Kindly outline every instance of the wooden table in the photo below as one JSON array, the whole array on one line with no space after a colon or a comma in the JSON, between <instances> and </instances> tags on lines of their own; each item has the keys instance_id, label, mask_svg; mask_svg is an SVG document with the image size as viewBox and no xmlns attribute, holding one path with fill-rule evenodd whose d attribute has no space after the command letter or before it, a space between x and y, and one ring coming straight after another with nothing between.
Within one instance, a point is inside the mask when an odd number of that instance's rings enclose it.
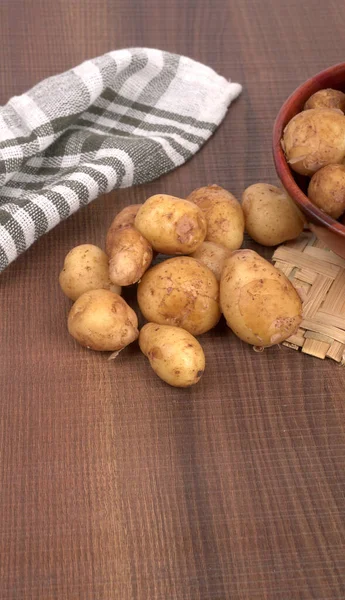
<instances>
[{"instance_id":1,"label":"wooden table","mask_svg":"<svg viewBox=\"0 0 345 600\"><path fill-rule=\"evenodd\" d=\"M66 314L70 304L59 291L58 276L66 251L84 241L103 246L106 229L117 210L162 191L183 197L196 186L217 182L239 196L246 186L257 181L276 182L270 147L273 121L282 101L303 80L327 66L345 60L345 7L337 1L261 0L2 0L0 7L0 103L25 90L43 78L112 49L130 46L150 46L183 53L206 63L225 76L244 84L244 90L218 131L202 151L185 166L151 184L112 193L95 201L45 236L1 275L0 456L0 600L136 600L345 599L344 461L345 371L330 360L321 361L278 346L258 355L222 325L201 338L207 357L207 372L197 387L187 390L172 389L156 378L136 346L114 362L77 346L66 332Z\"/></svg>"}]
</instances>

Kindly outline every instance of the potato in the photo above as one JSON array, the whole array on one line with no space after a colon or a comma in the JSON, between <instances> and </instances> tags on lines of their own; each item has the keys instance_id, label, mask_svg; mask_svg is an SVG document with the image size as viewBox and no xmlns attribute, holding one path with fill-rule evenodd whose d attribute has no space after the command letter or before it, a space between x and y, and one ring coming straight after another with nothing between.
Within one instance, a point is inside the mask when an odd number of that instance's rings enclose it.
<instances>
[{"instance_id":1,"label":"potato","mask_svg":"<svg viewBox=\"0 0 345 600\"><path fill-rule=\"evenodd\" d=\"M82 294L73 305L68 316L68 331L81 345L94 350L101 351L115 351L123 348L138 338L138 322L136 314L118 294L105 290L98 289Z\"/></svg>"},{"instance_id":2,"label":"potato","mask_svg":"<svg viewBox=\"0 0 345 600\"><path fill-rule=\"evenodd\" d=\"M116 215L109 228L107 233L106 240L106 252L108 256L111 256L114 243L113 239L115 234L118 230L123 229L129 227L134 227L134 223L136 215L138 211L142 204L134 204L126 207Z\"/></svg>"},{"instance_id":3,"label":"potato","mask_svg":"<svg viewBox=\"0 0 345 600\"><path fill-rule=\"evenodd\" d=\"M141 330L139 336L139 345L142 352L148 358L152 368L157 375L164 381L169 384L176 387L188 387L195 384L200 380L205 368L205 358L203 350L198 341L187 331L178 327L164 325L160 325L153 323L147 323Z\"/></svg>"},{"instance_id":4,"label":"potato","mask_svg":"<svg viewBox=\"0 0 345 600\"><path fill-rule=\"evenodd\" d=\"M343 113L336 109L317 108L306 110L293 117L284 130L282 144L287 160L292 169L297 172L304 175L311 175L321 168L329 164L334 164L341 163L345 156L345 117Z\"/></svg>"},{"instance_id":5,"label":"potato","mask_svg":"<svg viewBox=\"0 0 345 600\"><path fill-rule=\"evenodd\" d=\"M109 275L112 282L122 286L127 286L136 283L142 276L151 264L153 255L152 248L148 241L133 227L127 227L112 232L112 244L109 265Z\"/></svg>"},{"instance_id":6,"label":"potato","mask_svg":"<svg viewBox=\"0 0 345 600\"><path fill-rule=\"evenodd\" d=\"M121 294L121 287L115 284L110 280L109 275L108 256L98 247L91 244L84 244L76 247L69 251L65 258L63 268L59 276L59 282L62 290L66 296L74 301L78 299L83 293L95 289L106 289Z\"/></svg>"},{"instance_id":7,"label":"potato","mask_svg":"<svg viewBox=\"0 0 345 600\"><path fill-rule=\"evenodd\" d=\"M205 266L193 258L189 257L175 257L158 264L147 271L138 285L138 301L141 312L148 321L164 325L170 325L182 327L194 335L202 334L215 326L220 317L219 298L219 285L213 273Z\"/></svg>"},{"instance_id":8,"label":"potato","mask_svg":"<svg viewBox=\"0 0 345 600\"><path fill-rule=\"evenodd\" d=\"M339 218L345 210L345 165L327 165L315 173L311 179L308 189L308 196L312 203L316 205L326 213L335 219Z\"/></svg>"},{"instance_id":9,"label":"potato","mask_svg":"<svg viewBox=\"0 0 345 600\"><path fill-rule=\"evenodd\" d=\"M204 241L198 248L191 256L202 263L212 271L216 277L217 281L220 281L221 273L225 260L231 253L231 250L219 244L212 242Z\"/></svg>"},{"instance_id":10,"label":"potato","mask_svg":"<svg viewBox=\"0 0 345 600\"><path fill-rule=\"evenodd\" d=\"M273 185L262 183L258 183L248 187L244 192L242 198L242 207L245 217L245 229L253 240L265 246L274 246L298 237L303 230L305 220L302 214L293 201L284 190Z\"/></svg>"},{"instance_id":11,"label":"potato","mask_svg":"<svg viewBox=\"0 0 345 600\"><path fill-rule=\"evenodd\" d=\"M217 185L211 185L194 190L186 199L195 203L202 210L205 215L207 224L207 234L205 240L217 243L231 250L239 249L242 244L244 231L244 215L240 204L232 194L221 187Z\"/></svg>"},{"instance_id":12,"label":"potato","mask_svg":"<svg viewBox=\"0 0 345 600\"><path fill-rule=\"evenodd\" d=\"M122 286L127 286L136 283L151 264L153 256L152 248L148 241L142 236L134 226L135 217L143 204L136 204L124 208L113 220L107 233L106 240L106 251L110 259L109 266L109 275L112 282Z\"/></svg>"},{"instance_id":13,"label":"potato","mask_svg":"<svg viewBox=\"0 0 345 600\"><path fill-rule=\"evenodd\" d=\"M155 251L167 254L191 254L204 241L206 234L206 220L201 210L194 204L186 200L163 194L160 194L149 197L139 210L135 219L135 226L140 232L150 243Z\"/></svg>"},{"instance_id":14,"label":"potato","mask_svg":"<svg viewBox=\"0 0 345 600\"><path fill-rule=\"evenodd\" d=\"M345 94L340 91L329 88L320 90L313 94L307 101L304 106L304 110L318 108L334 108L339 109L343 112L345 112Z\"/></svg>"},{"instance_id":15,"label":"potato","mask_svg":"<svg viewBox=\"0 0 345 600\"><path fill-rule=\"evenodd\" d=\"M239 338L248 343L257 346L265 347L280 343L289 337L295 332L302 320L302 304L299 295L285 275L252 250L239 250L231 255L226 261L223 269L220 286L220 304L228 325Z\"/></svg>"}]
</instances>

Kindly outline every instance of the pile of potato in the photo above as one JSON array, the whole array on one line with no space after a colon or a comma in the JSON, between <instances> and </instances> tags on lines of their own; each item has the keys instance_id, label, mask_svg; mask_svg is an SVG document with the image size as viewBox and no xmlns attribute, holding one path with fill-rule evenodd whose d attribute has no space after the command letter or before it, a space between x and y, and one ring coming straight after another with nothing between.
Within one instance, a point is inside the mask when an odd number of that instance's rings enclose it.
<instances>
[{"instance_id":1,"label":"pile of potato","mask_svg":"<svg viewBox=\"0 0 345 600\"><path fill-rule=\"evenodd\" d=\"M305 104L304 110L291 119L284 131L282 141L282 146L289 164L293 170L300 174L311 177L308 189L308 196L311 202L334 219L345 218L345 94L339 90L323 89L312 95Z\"/></svg>"},{"instance_id":2,"label":"pile of potato","mask_svg":"<svg viewBox=\"0 0 345 600\"><path fill-rule=\"evenodd\" d=\"M195 337L208 331L218 323L222 312L228 325L239 338L254 346L265 347L280 343L294 333L302 319L302 304L298 294L288 279L272 265L252 250L241 249L245 227L254 239L265 245L275 245L298 236L304 227L304 218L284 191L268 184L255 184L244 191L242 205L231 193L216 185L199 188L183 199L164 194L153 195L142 204L127 207L116 216L107 232L106 253L94 245L85 244L72 249L67 255L59 279L62 290L74 303L68 315L68 331L82 346L99 351L119 351L138 338L140 349L147 358L156 374L170 385L184 387L197 383L204 372L205 360L203 349ZM137 315L121 296L121 287L136 284L139 309L147 321L139 333ZM152 261L158 252L172 256L152 267Z\"/></svg>"}]
</instances>

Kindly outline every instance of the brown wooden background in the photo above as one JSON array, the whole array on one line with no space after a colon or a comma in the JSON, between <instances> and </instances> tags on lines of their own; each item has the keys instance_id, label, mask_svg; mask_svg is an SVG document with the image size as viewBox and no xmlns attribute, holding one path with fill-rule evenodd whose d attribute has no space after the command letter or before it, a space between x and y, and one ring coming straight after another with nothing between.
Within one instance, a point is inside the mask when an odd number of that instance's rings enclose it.
<instances>
[{"instance_id":1,"label":"brown wooden background","mask_svg":"<svg viewBox=\"0 0 345 600\"><path fill-rule=\"evenodd\" d=\"M184 53L208 64L225 76L244 84L244 92L212 140L191 162L153 184L109 194L75 215L39 241L0 277L0 397L0 600L136 600L345 599L344 457L345 370L330 361L320 361L279 347L257 354L221 326L201 338L207 357L207 372L198 386L186 391L171 388L156 378L135 346L111 364L104 355L83 350L68 336L65 322L69 304L58 289L58 274L67 251L76 244L87 242L103 245L107 227L115 212L129 203L140 202L153 193L164 191L183 196L197 186L215 182L240 195L244 187L258 180L276 182L270 150L272 123L281 103L300 82L324 67L345 60L345 5L334 0L237 0L0 0L0 104L44 78L111 49L144 45Z\"/></svg>"}]
</instances>

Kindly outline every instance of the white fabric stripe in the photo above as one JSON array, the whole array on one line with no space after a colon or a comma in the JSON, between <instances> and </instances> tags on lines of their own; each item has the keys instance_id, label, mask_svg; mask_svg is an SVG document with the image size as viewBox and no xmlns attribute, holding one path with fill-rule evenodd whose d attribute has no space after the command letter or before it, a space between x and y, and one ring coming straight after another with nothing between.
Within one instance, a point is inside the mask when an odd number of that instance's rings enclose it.
<instances>
[{"instance_id":1,"label":"white fabric stripe","mask_svg":"<svg viewBox=\"0 0 345 600\"><path fill-rule=\"evenodd\" d=\"M88 174L76 171L65 178L66 181L75 181L80 183L84 185L88 188L88 192L90 197L95 198L99 193L99 187L97 182Z\"/></svg>"},{"instance_id":2,"label":"white fabric stripe","mask_svg":"<svg viewBox=\"0 0 345 600\"><path fill-rule=\"evenodd\" d=\"M177 109L181 115L192 117L202 121L212 122L216 124L220 122L229 104L240 92L242 88L239 84L231 84L225 78L218 75L211 69L203 64L192 61L185 57L181 57L178 69L175 77L166 91L157 102L154 108L176 112ZM195 95L191 100L190 91L193 87L196 91Z\"/></svg>"},{"instance_id":3,"label":"white fabric stripe","mask_svg":"<svg viewBox=\"0 0 345 600\"><path fill-rule=\"evenodd\" d=\"M20 226L22 228L25 240L26 247L28 247L34 242L35 238L35 224L33 220L30 215L26 212L25 208L19 208L12 219L17 222Z\"/></svg>"},{"instance_id":4,"label":"white fabric stripe","mask_svg":"<svg viewBox=\"0 0 345 600\"><path fill-rule=\"evenodd\" d=\"M184 123L173 117L172 115L168 117L161 117L157 116L152 113L148 113L135 108L136 107L130 107L120 104L115 101L111 103L103 98L100 97L95 104L98 108L107 110L114 113L114 120L117 120L118 116L122 116L128 113L129 117L137 118L138 120L151 122L168 126L175 126L186 132L201 136L202 137L210 137L210 129L194 126L190 124ZM173 113L177 114L179 112L175 105ZM89 110L84 113L89 116ZM235 86L239 84L231 84Z\"/></svg>"},{"instance_id":5,"label":"white fabric stripe","mask_svg":"<svg viewBox=\"0 0 345 600\"><path fill-rule=\"evenodd\" d=\"M50 124L47 116L39 107L31 97L25 94L14 97L9 101L10 106L12 106L16 112L23 120L25 127L32 130L46 123Z\"/></svg>"},{"instance_id":6,"label":"white fabric stripe","mask_svg":"<svg viewBox=\"0 0 345 600\"><path fill-rule=\"evenodd\" d=\"M120 149L105 149L107 148L98 150L95 159L104 158L114 158L119 160L123 165L125 169L125 173L124 177L122 181L122 187L130 186L133 182L134 172L134 164L130 156L124 151Z\"/></svg>"},{"instance_id":7,"label":"white fabric stripe","mask_svg":"<svg viewBox=\"0 0 345 600\"><path fill-rule=\"evenodd\" d=\"M29 199L32 203L40 208L44 213L46 217L48 224L48 229L50 229L56 225L60 221L60 217L58 211L53 203L43 194L35 194Z\"/></svg>"},{"instance_id":8,"label":"white fabric stripe","mask_svg":"<svg viewBox=\"0 0 345 600\"><path fill-rule=\"evenodd\" d=\"M11 235L3 225L0 225L0 247L4 250L7 257L9 263L13 261L17 256L17 251L15 243Z\"/></svg>"},{"instance_id":9,"label":"white fabric stripe","mask_svg":"<svg viewBox=\"0 0 345 600\"><path fill-rule=\"evenodd\" d=\"M92 104L98 96L102 93L103 87L103 81L101 73L98 67L91 61L86 61L72 70L82 81L87 88L90 94L90 104Z\"/></svg>"},{"instance_id":10,"label":"white fabric stripe","mask_svg":"<svg viewBox=\"0 0 345 600\"><path fill-rule=\"evenodd\" d=\"M134 129L133 126L122 123L114 123L114 121L106 117L102 117L91 114L88 114L88 120L92 120L95 124L99 124L108 127L115 127L119 130L134 135L140 135L140 137L151 138L157 136L164 138L164 139L170 137L177 141L180 144L192 152L196 152L199 146L197 143L190 142L183 137L176 133L171 133L169 132L165 133L160 131L140 129L140 127Z\"/></svg>"},{"instance_id":11,"label":"white fabric stripe","mask_svg":"<svg viewBox=\"0 0 345 600\"><path fill-rule=\"evenodd\" d=\"M8 126L5 120L1 114L0 115L0 138L2 142L3 142L9 139L13 139L17 136L16 135Z\"/></svg>"},{"instance_id":12,"label":"white fabric stripe","mask_svg":"<svg viewBox=\"0 0 345 600\"><path fill-rule=\"evenodd\" d=\"M120 89L119 93L123 96L131 100L136 100L141 94L143 90L143 85L147 86L153 78L154 79L161 71L164 64L162 52L154 49L145 49L144 51L148 58L148 61L145 67L127 79Z\"/></svg>"},{"instance_id":13,"label":"white fabric stripe","mask_svg":"<svg viewBox=\"0 0 345 600\"><path fill-rule=\"evenodd\" d=\"M92 168L100 172L106 177L108 182L106 190L107 193L113 189L116 184L117 180L117 173L116 169L110 166L97 163L89 162L85 162L87 163L83 163L83 166Z\"/></svg>"},{"instance_id":14,"label":"white fabric stripe","mask_svg":"<svg viewBox=\"0 0 345 600\"><path fill-rule=\"evenodd\" d=\"M70 215L78 209L80 205L80 201L78 196L76 192L69 187L62 184L58 184L53 187L52 190L57 193L61 194L65 200L68 204L70 209Z\"/></svg>"},{"instance_id":15,"label":"white fabric stripe","mask_svg":"<svg viewBox=\"0 0 345 600\"><path fill-rule=\"evenodd\" d=\"M176 166L177 166L185 162L185 158L178 151L174 149L166 139L159 137L153 137L153 136L150 138L157 142L161 145L168 156Z\"/></svg>"},{"instance_id":16,"label":"white fabric stripe","mask_svg":"<svg viewBox=\"0 0 345 600\"><path fill-rule=\"evenodd\" d=\"M1 191L0 198L17 198L21 197L25 193L22 188L14 188L6 187L6 186L1 188ZM1 205L1 208L3 209L7 206L5 205Z\"/></svg>"},{"instance_id":17,"label":"white fabric stripe","mask_svg":"<svg viewBox=\"0 0 345 600\"><path fill-rule=\"evenodd\" d=\"M121 49L123 50L118 50L109 52L108 55L109 56L113 59L116 64L117 68L117 72L116 73L117 75L121 74L123 70L124 70L128 67L131 62L132 58L132 52L128 49Z\"/></svg>"},{"instance_id":18,"label":"white fabric stripe","mask_svg":"<svg viewBox=\"0 0 345 600\"><path fill-rule=\"evenodd\" d=\"M7 202L7 203L0 207L4 210L12 215L13 215L22 207L10 201Z\"/></svg>"}]
</instances>

